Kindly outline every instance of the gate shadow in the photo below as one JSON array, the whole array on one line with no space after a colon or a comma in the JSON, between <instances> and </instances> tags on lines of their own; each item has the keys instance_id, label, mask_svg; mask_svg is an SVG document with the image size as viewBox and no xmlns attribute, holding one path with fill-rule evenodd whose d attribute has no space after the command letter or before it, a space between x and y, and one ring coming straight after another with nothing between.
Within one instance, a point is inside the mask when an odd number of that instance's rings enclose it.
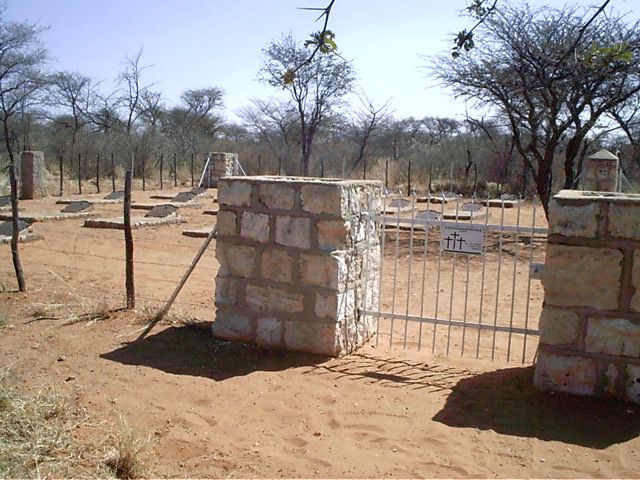
<instances>
[{"instance_id":1,"label":"gate shadow","mask_svg":"<svg viewBox=\"0 0 640 480\"><path fill-rule=\"evenodd\" d=\"M326 361L332 357L272 350L238 342L232 342L215 339L210 335L210 324L204 324L169 327L153 335L148 336L141 340L126 344L110 352L101 354L101 358L127 365L144 366L160 370L167 373L202 377L220 381L233 377L242 376L258 371L278 371L293 367L314 366Z\"/></svg>"},{"instance_id":2,"label":"gate shadow","mask_svg":"<svg viewBox=\"0 0 640 480\"><path fill-rule=\"evenodd\" d=\"M434 416L433 420L452 427L492 430L504 434L522 437L533 437L543 440L551 440L598 449L603 449L615 444L625 442L640 435L640 408L632 404L614 400L540 391L533 386L533 367L504 369L461 379L452 389L443 409Z\"/></svg>"}]
</instances>

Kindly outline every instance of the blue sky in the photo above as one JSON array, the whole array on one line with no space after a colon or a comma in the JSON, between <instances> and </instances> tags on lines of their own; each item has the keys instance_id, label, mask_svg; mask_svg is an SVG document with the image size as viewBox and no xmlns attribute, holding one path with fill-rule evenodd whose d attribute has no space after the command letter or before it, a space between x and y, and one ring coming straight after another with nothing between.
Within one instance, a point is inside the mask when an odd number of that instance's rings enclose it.
<instances>
[{"instance_id":1,"label":"blue sky","mask_svg":"<svg viewBox=\"0 0 640 480\"><path fill-rule=\"evenodd\" d=\"M104 89L109 92L126 56L132 56L143 48L142 64L151 66L144 72L143 82L155 84L154 88L162 92L168 105L176 103L181 92L187 89L214 86L224 89L225 115L229 120L237 120L234 113L255 97L262 98L283 93L257 82L256 78L263 61L262 50L268 42L290 32L301 41L322 26L314 21L318 13L301 10L296 7L320 7L326 4L325 0L7 0L6 17L15 20L27 20L49 28L42 36L52 55L52 68L80 72L104 83ZM450 51L454 33L471 24L458 14L466 5L465 0L337 0L330 20L341 54L354 62L358 75L360 88L379 105L390 98L395 117L452 116L464 114L465 104L454 101L450 93L434 86L420 69L424 62L421 56ZM638 0L613 0L611 6L618 12L632 12L635 19L638 15ZM545 2L531 1L531 4L563 5L564 1L550 0ZM575 3L590 6L601 2L584 0Z\"/></svg>"}]
</instances>

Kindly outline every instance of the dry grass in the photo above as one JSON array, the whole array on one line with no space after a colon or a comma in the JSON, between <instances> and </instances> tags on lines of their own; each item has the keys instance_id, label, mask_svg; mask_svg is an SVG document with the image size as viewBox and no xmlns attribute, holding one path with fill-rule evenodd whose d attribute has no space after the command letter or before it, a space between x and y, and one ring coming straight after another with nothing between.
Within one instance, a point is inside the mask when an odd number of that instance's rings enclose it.
<instances>
[{"instance_id":1,"label":"dry grass","mask_svg":"<svg viewBox=\"0 0 640 480\"><path fill-rule=\"evenodd\" d=\"M91 427L87 414L71 403L66 396L56 391L40 391L34 396L23 395L7 385L9 372L0 370L0 478L47 478L51 477L116 478L135 478L144 475L143 451L146 444L138 440L131 428L122 428L114 434L106 434L106 442L100 443L79 439L74 435L80 426Z\"/></svg>"}]
</instances>

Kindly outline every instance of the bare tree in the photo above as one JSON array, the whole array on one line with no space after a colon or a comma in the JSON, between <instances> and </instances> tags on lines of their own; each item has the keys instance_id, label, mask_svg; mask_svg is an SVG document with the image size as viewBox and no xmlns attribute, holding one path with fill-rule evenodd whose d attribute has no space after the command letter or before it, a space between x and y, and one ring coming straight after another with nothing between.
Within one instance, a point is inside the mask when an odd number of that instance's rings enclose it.
<instances>
[{"instance_id":1,"label":"bare tree","mask_svg":"<svg viewBox=\"0 0 640 480\"><path fill-rule=\"evenodd\" d=\"M366 173L367 163L365 154L368 145L372 137L376 135L381 125L390 114L389 108L391 99L389 99L381 106L375 106L371 100L363 93L359 98L362 106L361 110L357 112L352 120L352 127L358 143L358 153L352 165L352 171L356 169L361 162L363 163L363 179L366 179Z\"/></svg>"},{"instance_id":2,"label":"bare tree","mask_svg":"<svg viewBox=\"0 0 640 480\"><path fill-rule=\"evenodd\" d=\"M355 74L352 64L334 53L316 56L309 61L307 50L297 45L292 36L287 34L278 41L273 41L264 49L265 63L260 72L260 80L275 87L286 88L297 111L300 128L300 141L301 147L300 170L302 175L308 176L314 139L326 116L340 105L344 96L352 90L355 82ZM287 72L296 70L296 76L283 83L283 72Z\"/></svg>"},{"instance_id":3,"label":"bare tree","mask_svg":"<svg viewBox=\"0 0 640 480\"><path fill-rule=\"evenodd\" d=\"M483 44L475 48L473 55L461 55L456 60L444 55L433 60L432 71L443 85L451 87L458 96L473 100L480 106L492 109L507 120L517 151L527 164L536 184L536 188L546 213L553 185L553 165L558 154L564 149L564 188L574 188L577 170L585 153L585 141L606 113L627 102L640 91L640 24L627 25L621 17L592 15L588 10L568 6L562 9L519 7L507 5L492 14L481 26Z\"/></svg>"},{"instance_id":4,"label":"bare tree","mask_svg":"<svg viewBox=\"0 0 640 480\"><path fill-rule=\"evenodd\" d=\"M14 128L16 116L21 112L27 111L37 103L38 94L46 84L46 76L43 71L43 66L47 59L47 53L40 41L39 37L42 29L35 25L27 23L11 22L4 19L4 9L0 13L0 120L5 149L9 158L9 169L11 189L13 229L11 245L13 263L20 291L26 291L26 286L20 260L18 246L19 235L18 220L18 201L17 186L15 174L15 147L17 142L16 133Z\"/></svg>"}]
</instances>

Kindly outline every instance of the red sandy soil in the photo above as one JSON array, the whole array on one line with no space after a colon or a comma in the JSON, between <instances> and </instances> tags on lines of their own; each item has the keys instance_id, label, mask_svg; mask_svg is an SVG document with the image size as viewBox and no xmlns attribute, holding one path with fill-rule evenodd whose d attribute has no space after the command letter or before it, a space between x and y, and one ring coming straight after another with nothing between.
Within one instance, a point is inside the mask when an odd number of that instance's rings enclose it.
<instances>
[{"instance_id":1,"label":"red sandy soil","mask_svg":"<svg viewBox=\"0 0 640 480\"><path fill-rule=\"evenodd\" d=\"M201 214L214 206L212 199L202 199L203 208L182 209L189 223L134 231L138 308L134 311L112 313L107 319L64 324L76 314L94 313L123 306L124 293L123 231L82 229L82 219L33 225L45 239L20 246L29 292L17 294L9 245L0 245L0 311L7 319L1 330L0 368L10 368L12 383L28 394L43 388L55 388L66 393L96 422L116 422L120 414L148 441L150 477L637 477L640 470L640 415L638 406L619 402L538 392L532 385L532 359L488 362L485 343L478 361L473 348L461 359L459 337L453 339L451 357L431 353L431 330L424 330L426 348L418 352L414 335L407 346L389 346L384 336L354 354L338 359L272 351L211 339L208 327L216 315L212 299L216 268L214 244L208 251L172 311L170 321L157 326L145 340L133 342L143 325L169 295L203 240L181 236L182 229L214 224L215 217ZM54 198L20 203L27 212L59 210ZM534 283L531 290L532 318L540 311L542 287ZM408 258L399 263L398 291L406 291ZM108 217L121 215L121 205L95 206ZM511 308L511 281L499 309ZM135 192L134 200L147 202L151 192ZM495 264L487 269L487 281L495 281ZM502 354L506 337L500 335L497 346ZM526 275L526 264L516 263L515 269ZM470 267L472 275L478 274L480 262ZM89 428L78 435L99 435ZM472 322L478 313L469 309L468 316ZM383 302L388 309L390 300L386 294ZM543 246L534 255L543 257Z\"/></svg>"}]
</instances>

